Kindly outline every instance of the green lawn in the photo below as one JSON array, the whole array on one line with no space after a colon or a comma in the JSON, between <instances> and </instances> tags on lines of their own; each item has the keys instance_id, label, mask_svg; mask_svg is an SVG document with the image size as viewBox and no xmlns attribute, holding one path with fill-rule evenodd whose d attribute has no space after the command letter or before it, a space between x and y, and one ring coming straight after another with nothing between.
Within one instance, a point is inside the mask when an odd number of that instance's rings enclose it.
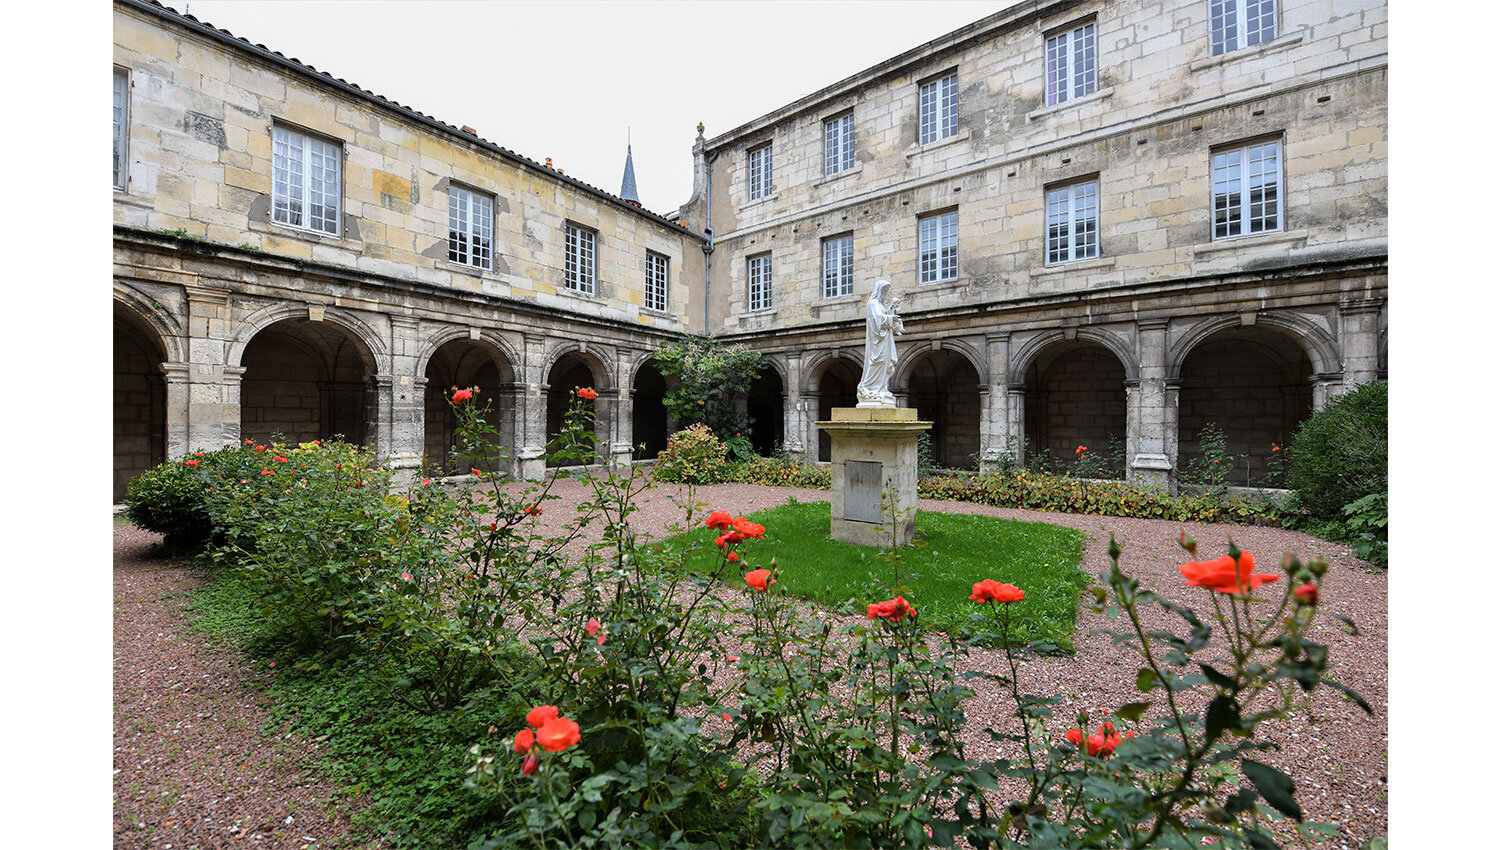
<instances>
[{"instance_id":1,"label":"green lawn","mask_svg":"<svg viewBox=\"0 0 1500 850\"><path fill-rule=\"evenodd\" d=\"M1070 651L1080 592L1091 580L1080 568L1083 534L1077 530L1047 524L968 515L918 512L916 519L917 545L901 550L902 591L929 629L957 632L981 606L968 600L974 582L989 578L1015 585L1026 591L1026 599L1012 607L1014 633L1020 641L1050 641ZM862 613L866 604L886 600L894 575L892 565L879 549L830 540L830 503L791 503L748 516L768 529L764 541L747 541L739 546L748 570L776 559L779 571L779 590L834 607L852 601ZM705 528L665 541L672 547L685 547L690 540L700 545L686 556L686 567L695 573L708 574L716 568L721 553L712 542L717 533Z\"/></svg>"}]
</instances>

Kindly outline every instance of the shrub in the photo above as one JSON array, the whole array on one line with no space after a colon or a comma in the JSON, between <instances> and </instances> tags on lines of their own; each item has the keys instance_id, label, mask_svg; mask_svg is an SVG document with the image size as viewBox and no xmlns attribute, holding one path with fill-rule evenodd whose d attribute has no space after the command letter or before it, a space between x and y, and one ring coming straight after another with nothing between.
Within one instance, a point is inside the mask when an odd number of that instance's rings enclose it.
<instances>
[{"instance_id":1,"label":"shrub","mask_svg":"<svg viewBox=\"0 0 1500 850\"><path fill-rule=\"evenodd\" d=\"M1185 477L1188 482L1202 486L1206 496L1217 499L1225 498L1229 492L1231 471L1238 460L1227 451L1228 441L1227 436L1215 422L1207 422L1198 435L1199 455L1191 460Z\"/></svg>"},{"instance_id":2,"label":"shrub","mask_svg":"<svg viewBox=\"0 0 1500 850\"><path fill-rule=\"evenodd\" d=\"M666 344L656 352L655 359L662 376L677 377L676 386L668 388L662 401L668 412L683 423L705 423L722 439L728 441L734 435L749 435L751 423L735 408L734 399L748 391L766 362L764 356L741 345L726 345L710 337L687 337L678 342Z\"/></svg>"},{"instance_id":3,"label":"shrub","mask_svg":"<svg viewBox=\"0 0 1500 850\"><path fill-rule=\"evenodd\" d=\"M1290 460L1290 485L1296 492L1296 504L1318 518L1343 520L1343 507L1366 496L1388 492L1387 461L1388 398L1386 381L1375 381L1334 399L1303 422L1294 438Z\"/></svg>"},{"instance_id":4,"label":"shrub","mask_svg":"<svg viewBox=\"0 0 1500 850\"><path fill-rule=\"evenodd\" d=\"M988 472L963 476L937 476L918 480L919 497L972 502L1000 507L1114 516L1209 522L1246 522L1254 519L1273 520L1280 514L1273 505L1234 498L1216 499L1201 495L1173 495L1161 489L1140 487L1123 481L1089 481L1049 473L1021 470L1011 474Z\"/></svg>"},{"instance_id":5,"label":"shrub","mask_svg":"<svg viewBox=\"0 0 1500 850\"><path fill-rule=\"evenodd\" d=\"M1346 516L1345 526L1347 538L1355 544L1356 553L1361 558L1383 567L1388 566L1388 494L1380 493L1366 496L1344 507L1343 512Z\"/></svg>"},{"instance_id":6,"label":"shrub","mask_svg":"<svg viewBox=\"0 0 1500 850\"><path fill-rule=\"evenodd\" d=\"M126 493L127 517L137 526L164 535L166 547L173 549L195 548L209 540L213 530L213 522L204 503L208 485L201 470L202 458L191 457L181 461L167 462L145 471L129 482Z\"/></svg>"},{"instance_id":7,"label":"shrub","mask_svg":"<svg viewBox=\"0 0 1500 850\"><path fill-rule=\"evenodd\" d=\"M710 428L702 423L696 423L671 435L666 447L659 455L653 470L654 477L661 481L695 484L715 483L722 480L725 472L726 448Z\"/></svg>"},{"instance_id":8,"label":"shrub","mask_svg":"<svg viewBox=\"0 0 1500 850\"><path fill-rule=\"evenodd\" d=\"M799 457L787 455L768 458L756 458L743 463L731 464L723 480L735 482L792 487L805 487L825 489L831 488L831 468L812 464Z\"/></svg>"}]
</instances>

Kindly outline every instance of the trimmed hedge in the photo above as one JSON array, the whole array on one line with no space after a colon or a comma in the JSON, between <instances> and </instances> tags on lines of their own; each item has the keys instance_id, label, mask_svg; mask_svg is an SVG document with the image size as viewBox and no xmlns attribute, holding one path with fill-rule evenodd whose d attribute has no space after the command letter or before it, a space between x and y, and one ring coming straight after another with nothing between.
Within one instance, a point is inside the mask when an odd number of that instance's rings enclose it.
<instances>
[{"instance_id":1,"label":"trimmed hedge","mask_svg":"<svg viewBox=\"0 0 1500 850\"><path fill-rule=\"evenodd\" d=\"M1374 381L1335 398L1303 422L1291 443L1290 484L1297 494L1297 505L1317 518L1343 521L1344 507L1366 496L1388 492L1388 387L1386 381Z\"/></svg>"},{"instance_id":2,"label":"trimmed hedge","mask_svg":"<svg viewBox=\"0 0 1500 850\"><path fill-rule=\"evenodd\" d=\"M813 465L797 457L777 458L762 458L731 464L723 480L732 482L794 487L805 487L825 489L831 489L831 467Z\"/></svg>"},{"instance_id":3,"label":"trimmed hedge","mask_svg":"<svg viewBox=\"0 0 1500 850\"><path fill-rule=\"evenodd\" d=\"M1272 505L1233 498L1185 495L1174 496L1158 488L1145 488L1118 481L1093 481L1023 470L1011 473L988 472L958 477L931 477L918 480L918 495L923 498L963 501L1000 507L1127 517L1154 518L1182 521L1243 523L1256 518L1274 518L1279 510Z\"/></svg>"}]
</instances>

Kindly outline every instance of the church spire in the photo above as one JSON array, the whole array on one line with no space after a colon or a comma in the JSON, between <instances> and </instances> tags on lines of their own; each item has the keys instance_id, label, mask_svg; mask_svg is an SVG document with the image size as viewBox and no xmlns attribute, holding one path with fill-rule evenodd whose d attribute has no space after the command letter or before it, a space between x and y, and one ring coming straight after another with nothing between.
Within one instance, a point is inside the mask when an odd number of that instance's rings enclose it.
<instances>
[{"instance_id":1,"label":"church spire","mask_svg":"<svg viewBox=\"0 0 1500 850\"><path fill-rule=\"evenodd\" d=\"M630 142L627 140L627 154L620 193L622 199L639 207L641 203L638 196Z\"/></svg>"}]
</instances>

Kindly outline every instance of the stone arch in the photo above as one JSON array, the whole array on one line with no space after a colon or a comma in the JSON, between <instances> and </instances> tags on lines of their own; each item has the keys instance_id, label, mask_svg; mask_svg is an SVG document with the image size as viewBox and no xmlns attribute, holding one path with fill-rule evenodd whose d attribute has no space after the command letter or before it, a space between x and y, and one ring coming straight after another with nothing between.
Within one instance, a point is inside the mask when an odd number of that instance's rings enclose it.
<instances>
[{"instance_id":1,"label":"stone arch","mask_svg":"<svg viewBox=\"0 0 1500 850\"><path fill-rule=\"evenodd\" d=\"M462 472L474 465L477 458L460 458L456 464L450 455L456 440L457 415L449 401L453 386L477 388L478 393L473 403L487 410L486 422L499 431L496 443L485 459L485 467L508 474L515 474L516 420L515 364L492 336L481 333L476 340L466 329L449 329L430 338L428 346L418 360L425 383L423 404L424 414L424 460L449 473Z\"/></svg>"},{"instance_id":2,"label":"stone arch","mask_svg":"<svg viewBox=\"0 0 1500 850\"><path fill-rule=\"evenodd\" d=\"M614 370L609 366L613 361L613 356L608 350L594 343L574 341L560 343L551 348L543 358L542 374L545 381L559 362L564 358L573 355L588 364L592 377L590 386L597 390L612 390L617 388Z\"/></svg>"},{"instance_id":3,"label":"stone arch","mask_svg":"<svg viewBox=\"0 0 1500 850\"><path fill-rule=\"evenodd\" d=\"M1310 362L1313 374L1336 375L1343 370L1336 342L1328 332L1310 319L1291 313L1264 312L1256 314L1254 325L1245 325L1239 316L1223 316L1205 320L1192 327L1169 348L1167 380L1180 380L1182 366L1189 354L1205 340L1226 330L1241 327L1270 327L1296 342Z\"/></svg>"},{"instance_id":4,"label":"stone arch","mask_svg":"<svg viewBox=\"0 0 1500 850\"><path fill-rule=\"evenodd\" d=\"M1082 330L1071 338L1060 332L1045 334L1020 349L1010 386L1024 387L1023 436L1028 463L1062 471L1077 469L1082 445L1095 458L1109 460L1111 469L1093 468L1088 474L1124 477L1125 447L1127 436L1127 385L1135 379L1138 367L1121 340L1112 334Z\"/></svg>"},{"instance_id":5,"label":"stone arch","mask_svg":"<svg viewBox=\"0 0 1500 850\"><path fill-rule=\"evenodd\" d=\"M1273 446L1286 446L1301 421L1312 411L1314 376L1318 374L1318 361L1331 353L1299 335L1293 323L1256 321L1255 325L1244 325L1234 317L1202 324L1198 329L1211 328L1207 333L1190 333L1191 347L1184 346L1172 366L1178 400L1177 467L1179 479L1189 484L1201 478L1204 455L1199 435L1210 422L1225 434L1227 453L1237 458L1228 480L1234 485L1263 484L1272 470Z\"/></svg>"},{"instance_id":6,"label":"stone arch","mask_svg":"<svg viewBox=\"0 0 1500 850\"><path fill-rule=\"evenodd\" d=\"M760 456L770 456L778 446L785 446L785 415L786 381L785 374L773 358L766 358L769 368L763 370L750 385L746 395L746 412L749 419L751 445Z\"/></svg>"},{"instance_id":7,"label":"stone arch","mask_svg":"<svg viewBox=\"0 0 1500 850\"><path fill-rule=\"evenodd\" d=\"M981 404L980 391L985 385L980 368L970 354L962 348L943 342L940 346L928 344L908 358L903 368L898 370L899 386L893 378L893 390L905 397L907 406L917 409L918 418L934 423L929 433L933 461L942 467L975 469L980 448Z\"/></svg>"},{"instance_id":8,"label":"stone arch","mask_svg":"<svg viewBox=\"0 0 1500 850\"><path fill-rule=\"evenodd\" d=\"M456 340L470 340L493 351L499 357L497 362L503 363L506 370L501 379L506 383L514 382L522 360L514 347L501 335L492 331L481 331L476 339L466 327L447 327L426 338L416 360L416 371L419 375L425 373L432 357L441 347Z\"/></svg>"},{"instance_id":9,"label":"stone arch","mask_svg":"<svg viewBox=\"0 0 1500 850\"><path fill-rule=\"evenodd\" d=\"M122 308L130 310L138 320L150 328L161 345L165 362L182 362L186 360L183 328L177 318L163 308L151 298L130 285L116 281L114 288L114 298L117 310Z\"/></svg>"},{"instance_id":10,"label":"stone arch","mask_svg":"<svg viewBox=\"0 0 1500 850\"><path fill-rule=\"evenodd\" d=\"M864 364L846 351L821 352L812 359L804 372L807 387L803 394L817 399L817 419L827 421L830 417L834 407L854 407L857 403L857 390ZM831 438L824 432L818 431L816 435L818 449L817 460L831 460Z\"/></svg>"},{"instance_id":11,"label":"stone arch","mask_svg":"<svg viewBox=\"0 0 1500 850\"><path fill-rule=\"evenodd\" d=\"M241 434L264 442L278 434L291 443L341 436L352 443L374 442L378 424L378 410L372 385L384 350L372 350L368 344L369 327L343 314L312 322L303 309L288 305L258 312L254 322L244 322L244 327L256 329L247 337L243 333L232 343L230 365L243 367L240 390Z\"/></svg>"},{"instance_id":12,"label":"stone arch","mask_svg":"<svg viewBox=\"0 0 1500 850\"><path fill-rule=\"evenodd\" d=\"M310 318L309 306L305 304L277 304L261 308L241 320L227 349L226 366L241 367L245 349L251 340L268 327L290 320L303 320L316 325ZM322 323L335 325L358 341L361 347L361 353L371 374L389 374L389 353L381 335L354 314L332 307L324 307Z\"/></svg>"},{"instance_id":13,"label":"stone arch","mask_svg":"<svg viewBox=\"0 0 1500 850\"><path fill-rule=\"evenodd\" d=\"M941 350L951 350L960 353L975 370L981 384L988 385L990 380L986 358L970 344L961 340L940 339L919 341L908 345L901 354L891 384L894 392L902 392L908 386L912 370L922 357L931 352Z\"/></svg>"},{"instance_id":14,"label":"stone arch","mask_svg":"<svg viewBox=\"0 0 1500 850\"><path fill-rule=\"evenodd\" d=\"M1080 341L1099 345L1112 353L1125 371L1125 380L1134 382L1139 379L1137 358L1133 347L1115 334L1097 329L1078 329L1071 339L1064 330L1055 330L1042 333L1023 344L1012 356L1008 382L1012 386L1024 383L1027 370L1032 366L1035 359L1042 351L1064 342Z\"/></svg>"},{"instance_id":15,"label":"stone arch","mask_svg":"<svg viewBox=\"0 0 1500 850\"><path fill-rule=\"evenodd\" d=\"M122 502L129 480L166 460L166 389L162 364L170 360L168 340L160 334L161 323L140 312L131 300L116 296L113 313L112 435L113 439L112 498Z\"/></svg>"},{"instance_id":16,"label":"stone arch","mask_svg":"<svg viewBox=\"0 0 1500 850\"><path fill-rule=\"evenodd\" d=\"M631 362L627 372L630 382L630 404L632 432L632 459L655 459L665 447L675 424L664 405L664 396L676 383L676 376L669 377L662 374L653 353L649 352Z\"/></svg>"},{"instance_id":17,"label":"stone arch","mask_svg":"<svg viewBox=\"0 0 1500 850\"><path fill-rule=\"evenodd\" d=\"M568 343L554 348L543 372L546 391L546 433L549 453L557 448L556 438L561 432L566 414L576 398L575 388L591 387L600 395L588 404L596 443L596 454L600 459L609 453L610 415L617 408L615 394L609 381L608 357L602 357L584 343ZM548 459L547 466L561 466L562 462ZM575 464L580 460L572 459L566 463Z\"/></svg>"}]
</instances>

